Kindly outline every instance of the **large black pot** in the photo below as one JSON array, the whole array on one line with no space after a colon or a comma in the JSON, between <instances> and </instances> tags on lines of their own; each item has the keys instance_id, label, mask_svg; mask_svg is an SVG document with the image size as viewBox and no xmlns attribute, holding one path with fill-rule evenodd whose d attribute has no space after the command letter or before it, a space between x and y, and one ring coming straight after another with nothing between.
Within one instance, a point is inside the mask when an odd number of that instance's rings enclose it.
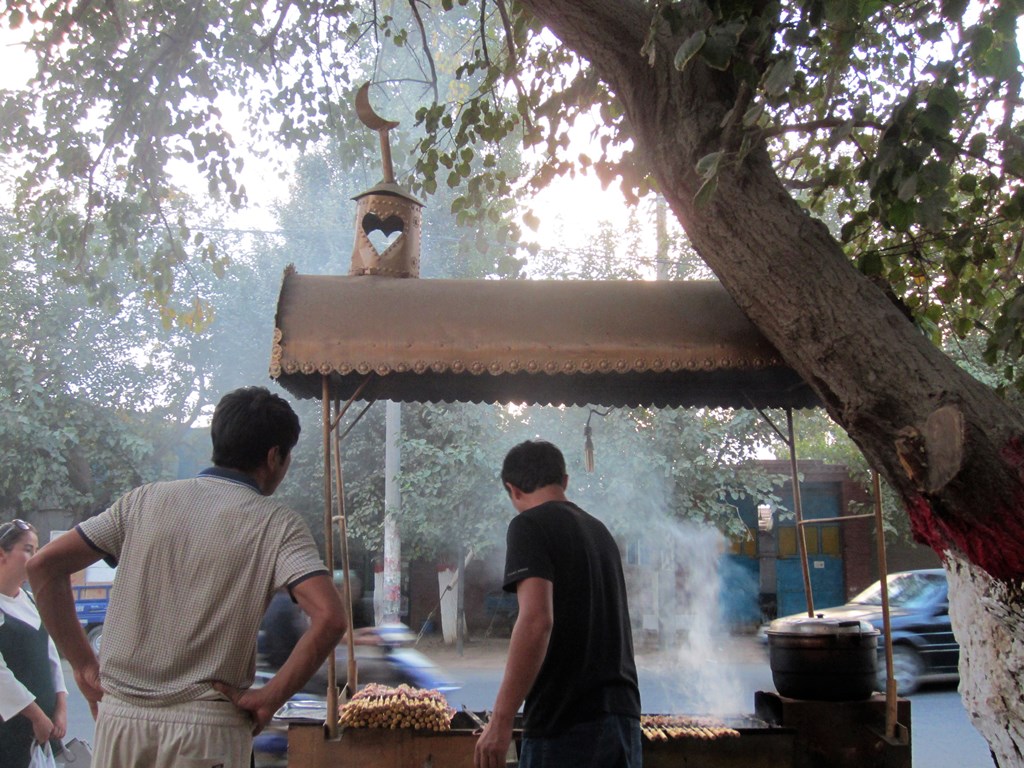
<instances>
[{"instance_id":1,"label":"large black pot","mask_svg":"<svg viewBox=\"0 0 1024 768\"><path fill-rule=\"evenodd\" d=\"M847 701L868 699L876 688L877 674L877 642L880 632L867 622L824 618L819 616L779 619L773 622L767 632L773 681L779 694L789 698L826 701Z\"/></svg>"}]
</instances>

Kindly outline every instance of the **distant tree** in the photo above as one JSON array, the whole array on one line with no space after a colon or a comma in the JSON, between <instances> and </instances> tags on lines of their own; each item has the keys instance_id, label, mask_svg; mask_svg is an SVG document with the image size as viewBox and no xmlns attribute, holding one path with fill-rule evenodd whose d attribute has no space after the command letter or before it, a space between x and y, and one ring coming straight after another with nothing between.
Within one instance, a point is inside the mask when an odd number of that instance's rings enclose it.
<instances>
[{"instance_id":1,"label":"distant tree","mask_svg":"<svg viewBox=\"0 0 1024 768\"><path fill-rule=\"evenodd\" d=\"M156 307L146 301L143 290L125 290L122 296L106 295L99 304L91 286L71 284L62 276L62 266L40 246L28 250L12 233L9 216L0 217L0 444L4 449L4 471L0 475L0 517L21 516L31 520L37 510L65 510L71 524L96 511L132 485L175 475L177 441L198 413L190 399L196 384L186 361L179 357L181 336L164 328Z\"/></svg>"}]
</instances>

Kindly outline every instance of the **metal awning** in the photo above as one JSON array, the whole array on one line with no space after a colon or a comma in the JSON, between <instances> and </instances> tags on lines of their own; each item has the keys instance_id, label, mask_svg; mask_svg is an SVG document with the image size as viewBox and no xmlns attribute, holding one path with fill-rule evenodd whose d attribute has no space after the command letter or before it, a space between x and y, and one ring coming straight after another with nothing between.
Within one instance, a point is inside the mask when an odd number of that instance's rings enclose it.
<instances>
[{"instance_id":1,"label":"metal awning","mask_svg":"<svg viewBox=\"0 0 1024 768\"><path fill-rule=\"evenodd\" d=\"M277 310L270 374L299 398L321 397L326 374L331 398L346 400L370 377L359 399L416 402L517 403L616 406L809 407L819 404L814 394L752 325L717 282L433 280L366 276L299 275L290 266L285 272Z\"/></svg>"}]
</instances>

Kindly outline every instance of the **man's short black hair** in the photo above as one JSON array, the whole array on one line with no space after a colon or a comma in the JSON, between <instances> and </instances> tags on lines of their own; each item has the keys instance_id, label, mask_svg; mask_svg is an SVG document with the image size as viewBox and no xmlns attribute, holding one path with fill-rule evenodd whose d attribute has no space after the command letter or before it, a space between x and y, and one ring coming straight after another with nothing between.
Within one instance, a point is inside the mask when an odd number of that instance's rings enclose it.
<instances>
[{"instance_id":1,"label":"man's short black hair","mask_svg":"<svg viewBox=\"0 0 1024 768\"><path fill-rule=\"evenodd\" d=\"M270 449L278 446L283 457L288 455L298 440L300 432L299 419L287 401L263 387L252 386L237 389L225 395L216 406L211 425L211 437L213 445L212 461L217 466L250 472L264 462Z\"/></svg>"},{"instance_id":2,"label":"man's short black hair","mask_svg":"<svg viewBox=\"0 0 1024 768\"><path fill-rule=\"evenodd\" d=\"M507 454L503 463L501 474L502 483L511 484L525 493L531 493L539 488L553 484L561 484L566 475L566 469L564 457L560 450L550 442L539 440L532 441L528 440L513 447Z\"/></svg>"}]
</instances>

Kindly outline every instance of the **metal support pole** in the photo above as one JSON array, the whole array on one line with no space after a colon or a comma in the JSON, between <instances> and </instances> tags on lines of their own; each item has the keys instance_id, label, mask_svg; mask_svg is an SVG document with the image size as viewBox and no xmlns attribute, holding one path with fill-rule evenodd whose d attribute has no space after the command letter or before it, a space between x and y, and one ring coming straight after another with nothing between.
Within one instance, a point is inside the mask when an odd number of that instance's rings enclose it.
<instances>
[{"instance_id":1,"label":"metal support pole","mask_svg":"<svg viewBox=\"0 0 1024 768\"><path fill-rule=\"evenodd\" d=\"M814 617L814 607L807 553L806 535L803 523L801 498L800 493L793 422L792 408L786 409L788 435L787 440L790 457L793 498L797 526L798 542L807 607L808 617Z\"/></svg>"},{"instance_id":2,"label":"metal support pole","mask_svg":"<svg viewBox=\"0 0 1024 768\"><path fill-rule=\"evenodd\" d=\"M465 578L466 554L464 546L460 544L458 553L456 599L456 650L458 655L462 658L464 651L464 629L465 607L464 603L465 597Z\"/></svg>"}]
</instances>

